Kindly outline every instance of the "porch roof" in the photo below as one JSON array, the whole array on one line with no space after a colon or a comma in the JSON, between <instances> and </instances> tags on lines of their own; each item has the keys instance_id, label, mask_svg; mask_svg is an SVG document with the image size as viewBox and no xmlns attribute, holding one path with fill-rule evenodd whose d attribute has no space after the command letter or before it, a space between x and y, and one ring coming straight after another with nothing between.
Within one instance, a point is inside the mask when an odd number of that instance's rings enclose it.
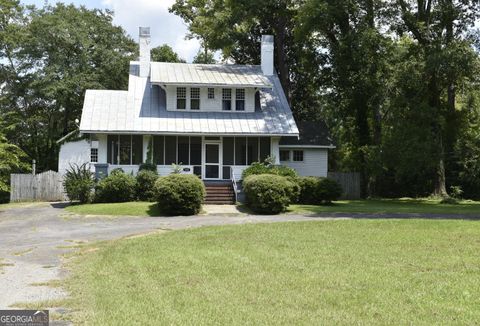
<instances>
[{"instance_id":1,"label":"porch roof","mask_svg":"<svg viewBox=\"0 0 480 326\"><path fill-rule=\"evenodd\" d=\"M200 111L192 112L167 111L165 93L159 86L152 85L149 78L138 77L133 68L129 77L129 91L93 90L87 90L85 97L80 126L80 132L85 133L132 133L155 134L195 134L204 135L208 134L229 135L259 135L298 136L298 130L286 98L277 76L265 77L274 87L260 91L261 108L255 112L204 112Z\"/></svg>"}]
</instances>

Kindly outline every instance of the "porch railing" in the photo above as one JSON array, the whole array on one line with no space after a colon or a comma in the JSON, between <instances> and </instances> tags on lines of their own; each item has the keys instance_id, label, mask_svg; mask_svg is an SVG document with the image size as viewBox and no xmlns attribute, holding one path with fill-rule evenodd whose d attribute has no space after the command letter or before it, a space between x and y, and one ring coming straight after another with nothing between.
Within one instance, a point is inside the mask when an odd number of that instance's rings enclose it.
<instances>
[{"instance_id":1,"label":"porch railing","mask_svg":"<svg viewBox=\"0 0 480 326\"><path fill-rule=\"evenodd\" d=\"M235 176L233 167L231 166L230 165L231 178L233 189L234 190L235 202L237 202L237 185Z\"/></svg>"}]
</instances>

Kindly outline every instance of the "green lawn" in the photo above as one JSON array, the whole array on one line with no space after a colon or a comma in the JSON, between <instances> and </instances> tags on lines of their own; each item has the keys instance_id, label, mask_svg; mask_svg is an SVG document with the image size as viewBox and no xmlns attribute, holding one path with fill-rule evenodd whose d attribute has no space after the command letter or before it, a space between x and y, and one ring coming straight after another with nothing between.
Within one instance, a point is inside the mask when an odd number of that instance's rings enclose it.
<instances>
[{"instance_id":1,"label":"green lawn","mask_svg":"<svg viewBox=\"0 0 480 326\"><path fill-rule=\"evenodd\" d=\"M480 201L462 201L458 204L440 204L440 200L428 199L383 199L381 200L350 200L338 201L331 205L323 205L319 206L313 205L291 205L289 211L293 213L314 213L337 212L347 213L351 212L368 213L432 213L455 214L475 214L480 215Z\"/></svg>"},{"instance_id":2,"label":"green lawn","mask_svg":"<svg viewBox=\"0 0 480 326\"><path fill-rule=\"evenodd\" d=\"M470 201L464 201L456 205L440 204L439 200L421 199L404 199L390 200L387 199L383 200L362 200L338 201L331 205L320 206L310 205L291 205L289 209L289 213L296 213L305 214L331 212L355 212L378 213L446 213L475 214L480 215L480 202ZM147 202L129 202L125 203L91 204L67 206L66 210L76 214L91 215L113 215L140 216L163 216L162 212L155 203ZM249 208L245 208L247 212Z\"/></svg>"},{"instance_id":3,"label":"green lawn","mask_svg":"<svg viewBox=\"0 0 480 326\"><path fill-rule=\"evenodd\" d=\"M176 231L101 244L98 248L86 250L71 263L72 273L65 287L73 295L66 306L74 311L74 323L105 325L159 325L208 324L229 325L262 324L278 325L345 324L386 325L480 324L480 257L478 253L480 242L480 222L443 220L340 220L336 221L284 223L213 227Z\"/></svg>"},{"instance_id":4,"label":"green lawn","mask_svg":"<svg viewBox=\"0 0 480 326\"><path fill-rule=\"evenodd\" d=\"M112 215L135 216L161 216L163 215L161 211L156 203L148 202L127 202L125 203L99 203L93 204L73 205L66 207L66 210L73 213L85 215Z\"/></svg>"}]
</instances>

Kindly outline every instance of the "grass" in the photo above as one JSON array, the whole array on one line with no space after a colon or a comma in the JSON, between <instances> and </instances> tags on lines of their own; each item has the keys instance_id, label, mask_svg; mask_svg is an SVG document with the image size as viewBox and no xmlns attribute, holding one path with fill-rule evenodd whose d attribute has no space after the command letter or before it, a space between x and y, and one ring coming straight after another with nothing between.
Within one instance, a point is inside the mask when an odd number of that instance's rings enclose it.
<instances>
[{"instance_id":1,"label":"grass","mask_svg":"<svg viewBox=\"0 0 480 326\"><path fill-rule=\"evenodd\" d=\"M352 212L365 213L422 213L463 214L480 214L480 202L472 201L462 201L458 204L440 204L440 200L430 199L383 199L381 200L350 200L338 201L331 205L324 205L320 206L312 205L292 205L288 208L290 213L305 214L333 212L348 213ZM165 216L156 203L146 202L127 202L125 203L89 204L79 205L72 205L67 207L66 210L72 213L84 215L134 216ZM246 206L242 205L241 210L245 212L250 212Z\"/></svg>"},{"instance_id":2,"label":"grass","mask_svg":"<svg viewBox=\"0 0 480 326\"><path fill-rule=\"evenodd\" d=\"M126 216L164 216L156 203L148 202L126 202L124 203L99 203L93 204L73 205L66 207L66 210L72 213L84 215L109 215L113 216L117 215Z\"/></svg>"},{"instance_id":3,"label":"grass","mask_svg":"<svg viewBox=\"0 0 480 326\"><path fill-rule=\"evenodd\" d=\"M153 324L157 325L208 324L230 325L263 324L277 325L344 324L386 325L480 324L480 259L478 253L480 242L480 222L461 220L415 220L348 220L283 223L212 227L169 232L161 234L97 244L95 250L82 253L69 264L73 272L65 285L72 297L62 303L73 312L73 323L105 325Z\"/></svg>"},{"instance_id":4,"label":"grass","mask_svg":"<svg viewBox=\"0 0 480 326\"><path fill-rule=\"evenodd\" d=\"M378 200L350 200L338 201L331 205L323 205L319 206L313 205L291 205L288 212L295 213L317 213L334 212L349 213L353 212L364 213L422 213L461 214L475 214L480 215L480 201L462 201L458 204L440 204L440 200L430 199L380 199Z\"/></svg>"}]
</instances>

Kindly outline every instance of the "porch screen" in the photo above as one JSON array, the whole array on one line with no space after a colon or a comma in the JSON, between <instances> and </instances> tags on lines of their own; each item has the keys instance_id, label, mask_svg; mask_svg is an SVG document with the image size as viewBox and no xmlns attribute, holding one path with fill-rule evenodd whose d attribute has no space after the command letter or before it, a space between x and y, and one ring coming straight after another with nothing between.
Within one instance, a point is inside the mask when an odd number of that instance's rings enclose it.
<instances>
[{"instance_id":1,"label":"porch screen","mask_svg":"<svg viewBox=\"0 0 480 326\"><path fill-rule=\"evenodd\" d=\"M176 140L177 142L177 137L175 136L165 136L165 165L169 165L177 163L177 145Z\"/></svg>"},{"instance_id":2,"label":"porch screen","mask_svg":"<svg viewBox=\"0 0 480 326\"><path fill-rule=\"evenodd\" d=\"M177 157L178 164L188 165L189 163L189 137L180 137L179 135L178 140L178 159Z\"/></svg>"},{"instance_id":3,"label":"porch screen","mask_svg":"<svg viewBox=\"0 0 480 326\"><path fill-rule=\"evenodd\" d=\"M136 165L142 163L143 159L143 135L107 135L107 163L117 165Z\"/></svg>"},{"instance_id":4,"label":"porch screen","mask_svg":"<svg viewBox=\"0 0 480 326\"><path fill-rule=\"evenodd\" d=\"M154 136L153 139L153 162L158 165L164 165L164 136Z\"/></svg>"}]
</instances>

